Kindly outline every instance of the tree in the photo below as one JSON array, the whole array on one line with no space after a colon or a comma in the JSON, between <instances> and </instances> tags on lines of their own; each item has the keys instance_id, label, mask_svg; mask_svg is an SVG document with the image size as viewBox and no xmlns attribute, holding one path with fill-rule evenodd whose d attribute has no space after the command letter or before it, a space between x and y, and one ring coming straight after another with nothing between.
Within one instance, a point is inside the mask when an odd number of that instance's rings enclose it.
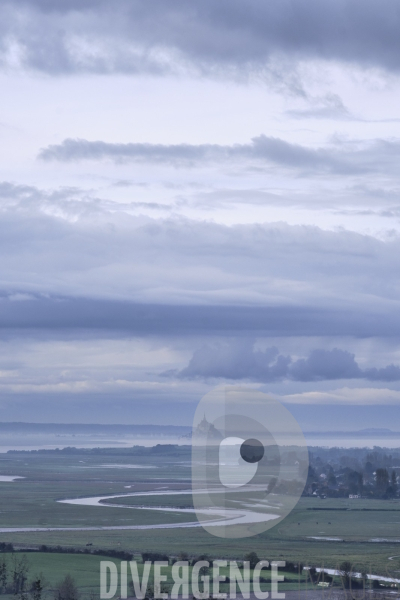
<instances>
[{"instance_id":1,"label":"tree","mask_svg":"<svg viewBox=\"0 0 400 600\"><path fill-rule=\"evenodd\" d=\"M311 582L315 584L317 581L317 572L315 567L310 567L309 571L308 569L308 574L310 578Z\"/></svg>"},{"instance_id":2,"label":"tree","mask_svg":"<svg viewBox=\"0 0 400 600\"><path fill-rule=\"evenodd\" d=\"M162 582L158 584L149 584L147 587L146 591L145 600L154 600L155 598L159 598L161 594L165 594L169 595L170 591L170 587L166 582Z\"/></svg>"},{"instance_id":3,"label":"tree","mask_svg":"<svg viewBox=\"0 0 400 600\"><path fill-rule=\"evenodd\" d=\"M29 564L26 555L19 556L14 554L12 557L11 571L12 589L12 593L15 595L22 595L25 591L29 568Z\"/></svg>"},{"instance_id":4,"label":"tree","mask_svg":"<svg viewBox=\"0 0 400 600\"><path fill-rule=\"evenodd\" d=\"M358 493L361 495L363 492L363 477L362 473L359 473L358 476Z\"/></svg>"},{"instance_id":5,"label":"tree","mask_svg":"<svg viewBox=\"0 0 400 600\"><path fill-rule=\"evenodd\" d=\"M371 462L369 461L367 461L365 465L365 471L368 476L371 476L373 472L373 466Z\"/></svg>"},{"instance_id":6,"label":"tree","mask_svg":"<svg viewBox=\"0 0 400 600\"><path fill-rule=\"evenodd\" d=\"M256 552L252 551L244 556L244 561L248 561L250 564L250 568L253 570L259 561L260 560Z\"/></svg>"},{"instance_id":7,"label":"tree","mask_svg":"<svg viewBox=\"0 0 400 600\"><path fill-rule=\"evenodd\" d=\"M339 572L342 579L344 589L348 589L350 587L352 572L352 566L350 562L349 561L345 561L340 564Z\"/></svg>"},{"instance_id":8,"label":"tree","mask_svg":"<svg viewBox=\"0 0 400 600\"><path fill-rule=\"evenodd\" d=\"M308 472L307 481L306 486L309 486L314 482L318 480L318 477L314 469L311 465L309 465Z\"/></svg>"},{"instance_id":9,"label":"tree","mask_svg":"<svg viewBox=\"0 0 400 600\"><path fill-rule=\"evenodd\" d=\"M79 600L79 595L75 580L70 574L67 574L65 578L57 584L55 591L54 598L56 600Z\"/></svg>"},{"instance_id":10,"label":"tree","mask_svg":"<svg viewBox=\"0 0 400 600\"><path fill-rule=\"evenodd\" d=\"M41 600L42 596L43 588L43 583L40 577L36 577L32 583L31 587L31 591L33 600Z\"/></svg>"},{"instance_id":11,"label":"tree","mask_svg":"<svg viewBox=\"0 0 400 600\"><path fill-rule=\"evenodd\" d=\"M395 492L396 490L397 492L397 476L395 471L393 469L391 476L391 486Z\"/></svg>"},{"instance_id":12,"label":"tree","mask_svg":"<svg viewBox=\"0 0 400 600\"><path fill-rule=\"evenodd\" d=\"M337 482L336 476L335 475L333 471L333 469L329 474L327 481L328 485L332 487L336 486Z\"/></svg>"},{"instance_id":13,"label":"tree","mask_svg":"<svg viewBox=\"0 0 400 600\"><path fill-rule=\"evenodd\" d=\"M271 477L271 478L268 484L267 489L267 494L271 493L275 487L277 483L278 479L275 477Z\"/></svg>"},{"instance_id":14,"label":"tree","mask_svg":"<svg viewBox=\"0 0 400 600\"><path fill-rule=\"evenodd\" d=\"M8 573L7 572L7 563L4 557L0 563L0 591L2 592L6 590Z\"/></svg>"},{"instance_id":15,"label":"tree","mask_svg":"<svg viewBox=\"0 0 400 600\"><path fill-rule=\"evenodd\" d=\"M377 469L376 470L376 488L378 493L385 493L389 484L389 475L387 469L383 468L379 468Z\"/></svg>"},{"instance_id":16,"label":"tree","mask_svg":"<svg viewBox=\"0 0 400 600\"><path fill-rule=\"evenodd\" d=\"M353 494L357 494L362 492L363 482L362 474L356 471L349 470L346 474L347 485L350 493Z\"/></svg>"},{"instance_id":17,"label":"tree","mask_svg":"<svg viewBox=\"0 0 400 600\"><path fill-rule=\"evenodd\" d=\"M178 555L178 560L181 561L188 561L188 556L187 552L183 551L180 551Z\"/></svg>"},{"instance_id":18,"label":"tree","mask_svg":"<svg viewBox=\"0 0 400 600\"><path fill-rule=\"evenodd\" d=\"M363 588L366 589L368 584L368 574L367 571L363 570L362 570L360 574ZM369 588L370 586L369 584ZM370 582L369 583L370 584Z\"/></svg>"}]
</instances>

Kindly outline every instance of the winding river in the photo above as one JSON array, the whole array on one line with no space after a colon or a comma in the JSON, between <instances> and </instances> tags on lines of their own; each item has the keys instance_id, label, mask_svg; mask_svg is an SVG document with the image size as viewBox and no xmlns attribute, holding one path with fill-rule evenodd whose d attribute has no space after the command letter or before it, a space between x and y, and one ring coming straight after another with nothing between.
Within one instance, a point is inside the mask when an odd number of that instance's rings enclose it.
<instances>
[{"instance_id":1,"label":"winding river","mask_svg":"<svg viewBox=\"0 0 400 600\"><path fill-rule=\"evenodd\" d=\"M195 514L195 510L190 508L185 509L181 508L137 506L126 506L109 502L104 502L118 498L156 496L187 495L192 494L192 490L158 490L145 492L136 492L114 495L57 500L59 503L86 506L97 506L138 510L149 510L166 512ZM174 529L200 527L202 526L197 520L192 522L142 525L104 526L90 526L73 528L69 527L33 527L11 528L0 528L0 533L15 532L90 531L137 530L162 529ZM209 516L208 526L247 524L280 518L275 514L268 514L242 509L205 509L200 512ZM388 582L399 583L399 579L370 574L366 578L379 580ZM332 569L325 569L325 572L331 575L340 575L339 571ZM356 577L361 577L361 573L352 573ZM397 558L393 555L389 560ZM196 493L209 493L200 491Z\"/></svg>"},{"instance_id":2,"label":"winding river","mask_svg":"<svg viewBox=\"0 0 400 600\"><path fill-rule=\"evenodd\" d=\"M158 490L145 492L134 492L125 494L57 500L60 503L87 506L97 506L128 509L133 510L148 510L165 512L197 514L193 508L181 508L138 506L126 506L109 502L104 502L117 498L154 496L191 495L193 490ZM0 533L15 532L37 532L60 531L89 531L112 530L137 530L160 529L170 529L202 527L198 520L190 522L140 525L106 526L87 526L74 528L70 527L42 527L0 528ZM279 518L278 514L268 514L245 509L225 509L205 508L201 510L202 514L209 516L208 526L235 525L256 523ZM206 491L197 493L210 493Z\"/></svg>"}]
</instances>

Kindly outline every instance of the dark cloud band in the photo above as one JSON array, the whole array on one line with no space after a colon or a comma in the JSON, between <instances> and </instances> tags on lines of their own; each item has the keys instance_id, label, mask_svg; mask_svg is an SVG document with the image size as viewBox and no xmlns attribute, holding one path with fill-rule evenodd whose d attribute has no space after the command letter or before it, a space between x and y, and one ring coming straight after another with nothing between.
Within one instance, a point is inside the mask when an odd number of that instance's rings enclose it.
<instances>
[{"instance_id":1,"label":"dark cloud band","mask_svg":"<svg viewBox=\"0 0 400 600\"><path fill-rule=\"evenodd\" d=\"M11 45L24 67L52 73L63 73L72 71L147 73L158 74L191 70L203 75L235 76L239 73L259 73L269 68L274 58L286 62L276 77L283 79L290 63L297 60L312 59L337 60L396 71L400 68L400 8L397 0L324 0L287 0L268 2L261 0L249 0L245 3L238 0L198 0L191 2L184 0L155 0L150 3L143 0L116 0L111 5L103 0L65 0L27 0L19 2L3 2L0 12L1 53L6 64ZM276 64L271 71L277 72Z\"/></svg>"},{"instance_id":2,"label":"dark cloud band","mask_svg":"<svg viewBox=\"0 0 400 600\"><path fill-rule=\"evenodd\" d=\"M292 306L259 307L249 306L227 306L144 304L107 300L60 297L43 297L39 296L17 300L10 300L4 297L0 300L0 327L3 331L19 329L25 330L52 331L70 329L109 331L139 335L230 335L309 336L347 336L364 337L369 336L390 337L400 335L400 319L397 314L371 313L359 311L333 310L312 307Z\"/></svg>"}]
</instances>

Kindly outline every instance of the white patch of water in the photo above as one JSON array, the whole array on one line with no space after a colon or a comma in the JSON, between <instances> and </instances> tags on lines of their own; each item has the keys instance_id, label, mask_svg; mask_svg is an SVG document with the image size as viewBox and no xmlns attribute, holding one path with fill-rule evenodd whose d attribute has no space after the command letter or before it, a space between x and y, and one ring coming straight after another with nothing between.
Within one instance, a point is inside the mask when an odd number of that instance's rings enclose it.
<instances>
[{"instance_id":1,"label":"white patch of water","mask_svg":"<svg viewBox=\"0 0 400 600\"><path fill-rule=\"evenodd\" d=\"M19 479L23 479L25 477L19 476L8 476L0 475L0 482L13 482Z\"/></svg>"}]
</instances>

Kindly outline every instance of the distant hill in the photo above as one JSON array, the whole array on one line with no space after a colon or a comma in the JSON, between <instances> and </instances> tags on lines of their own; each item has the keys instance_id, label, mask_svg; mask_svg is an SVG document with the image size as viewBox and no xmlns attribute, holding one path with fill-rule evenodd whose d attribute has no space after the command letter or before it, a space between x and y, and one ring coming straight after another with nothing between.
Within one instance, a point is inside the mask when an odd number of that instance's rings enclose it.
<instances>
[{"instance_id":1,"label":"distant hill","mask_svg":"<svg viewBox=\"0 0 400 600\"><path fill-rule=\"evenodd\" d=\"M357 433L366 434L394 434L398 433L387 428L368 428L357 431Z\"/></svg>"},{"instance_id":2,"label":"distant hill","mask_svg":"<svg viewBox=\"0 0 400 600\"><path fill-rule=\"evenodd\" d=\"M337 431L339 430L331 431L312 431L304 432L305 435L314 436L326 435L345 436L362 436L400 436L400 432L397 432L387 428L364 428L366 429L351 431Z\"/></svg>"}]
</instances>

